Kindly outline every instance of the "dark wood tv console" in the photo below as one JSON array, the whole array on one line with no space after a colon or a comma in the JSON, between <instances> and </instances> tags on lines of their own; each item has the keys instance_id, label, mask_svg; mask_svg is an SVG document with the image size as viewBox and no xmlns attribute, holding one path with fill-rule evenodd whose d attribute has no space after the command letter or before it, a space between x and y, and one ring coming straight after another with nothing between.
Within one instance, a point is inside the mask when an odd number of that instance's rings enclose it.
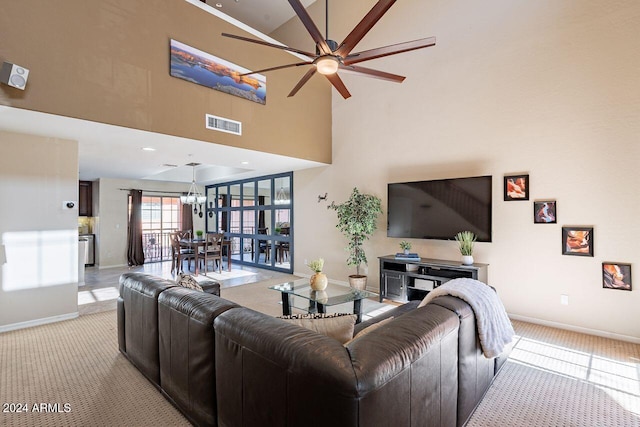
<instances>
[{"instance_id":1,"label":"dark wood tv console","mask_svg":"<svg viewBox=\"0 0 640 427\"><path fill-rule=\"evenodd\" d=\"M424 298L429 291L452 279L459 278L471 278L487 283L487 274L488 264L463 265L457 261L420 258L419 261L396 259L394 255L380 256L380 302L383 298L403 302Z\"/></svg>"}]
</instances>

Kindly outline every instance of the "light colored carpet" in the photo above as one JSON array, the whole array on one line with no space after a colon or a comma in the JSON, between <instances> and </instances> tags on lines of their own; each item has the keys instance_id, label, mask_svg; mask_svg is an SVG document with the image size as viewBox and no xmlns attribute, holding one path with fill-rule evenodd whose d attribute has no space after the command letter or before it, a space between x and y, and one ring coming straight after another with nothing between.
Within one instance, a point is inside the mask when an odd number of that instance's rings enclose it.
<instances>
[{"instance_id":1,"label":"light colored carpet","mask_svg":"<svg viewBox=\"0 0 640 427\"><path fill-rule=\"evenodd\" d=\"M71 408L69 413L0 413L0 426L152 426L189 425L182 415L117 351L116 310L86 315L73 320L0 334L0 403L27 403L31 412L34 404L50 404L49 408L63 411L65 402ZM469 427L506 426L640 426L640 346L628 343L514 321L519 340L510 358L470 421ZM257 310L274 315L281 314L280 293L266 289L271 284L282 282L282 278L222 289L222 296ZM378 302L372 301L371 309Z\"/></svg>"},{"instance_id":2,"label":"light colored carpet","mask_svg":"<svg viewBox=\"0 0 640 427\"><path fill-rule=\"evenodd\" d=\"M133 365L118 352L116 311L111 311L87 315L72 320L0 334L0 404L10 403L27 404L29 412L15 413L0 412L0 426L103 426L190 425L186 420ZM56 412L32 412L34 404L39 408L42 403L51 404L50 409ZM69 405L70 412L57 412L64 411L64 403Z\"/></svg>"},{"instance_id":3,"label":"light colored carpet","mask_svg":"<svg viewBox=\"0 0 640 427\"><path fill-rule=\"evenodd\" d=\"M514 321L514 327L518 336L518 341L508 360L469 422L468 427L511 426L640 426L640 345L522 322Z\"/></svg>"}]
</instances>

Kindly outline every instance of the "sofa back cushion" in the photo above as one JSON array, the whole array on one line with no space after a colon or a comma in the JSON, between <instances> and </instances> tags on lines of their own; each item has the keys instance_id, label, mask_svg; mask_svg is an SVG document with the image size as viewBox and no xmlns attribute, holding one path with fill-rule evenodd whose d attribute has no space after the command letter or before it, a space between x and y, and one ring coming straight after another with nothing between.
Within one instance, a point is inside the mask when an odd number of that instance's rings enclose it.
<instances>
[{"instance_id":1,"label":"sofa back cushion","mask_svg":"<svg viewBox=\"0 0 640 427\"><path fill-rule=\"evenodd\" d=\"M152 275L141 273L126 273L121 275L119 282L119 294L117 315L118 321L119 347L122 353L150 380L155 384L159 386L160 380L158 342L158 322L157 301L160 294L164 291L176 286L174 282L162 279Z\"/></svg>"},{"instance_id":2,"label":"sofa back cushion","mask_svg":"<svg viewBox=\"0 0 640 427\"><path fill-rule=\"evenodd\" d=\"M454 426L457 418L456 403L458 382L457 371L458 342L457 337L459 323L457 317L450 311L441 307L429 306L407 312L347 345L361 394L359 409L360 426L378 425L380 420L393 420L393 425Z\"/></svg>"},{"instance_id":3,"label":"sofa back cushion","mask_svg":"<svg viewBox=\"0 0 640 427\"><path fill-rule=\"evenodd\" d=\"M210 294L180 287L176 287L163 292L158 299L158 318L160 358L160 384L163 391L184 414L196 425L217 425L215 370L215 338L213 326L214 319L223 312L240 306L231 302Z\"/></svg>"},{"instance_id":4,"label":"sofa back cushion","mask_svg":"<svg viewBox=\"0 0 640 427\"><path fill-rule=\"evenodd\" d=\"M390 425L418 425L453 426L456 420L457 370L457 343L458 317L449 310L434 305L410 312L363 336L345 347L336 340L245 308L225 312L215 319L218 412L220 425L294 425L343 425L347 426Z\"/></svg>"},{"instance_id":5,"label":"sofa back cushion","mask_svg":"<svg viewBox=\"0 0 640 427\"><path fill-rule=\"evenodd\" d=\"M349 426L358 425L356 396L357 384L347 350L337 340L310 330L246 308L227 311L215 319L214 324L216 335L216 376L219 426L300 426L304 425Z\"/></svg>"}]
</instances>

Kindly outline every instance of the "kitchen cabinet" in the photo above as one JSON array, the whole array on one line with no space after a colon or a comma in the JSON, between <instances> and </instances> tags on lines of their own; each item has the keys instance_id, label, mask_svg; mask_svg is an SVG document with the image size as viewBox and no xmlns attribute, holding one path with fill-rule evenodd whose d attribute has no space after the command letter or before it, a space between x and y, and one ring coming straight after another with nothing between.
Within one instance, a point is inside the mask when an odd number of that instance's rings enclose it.
<instances>
[{"instance_id":1,"label":"kitchen cabinet","mask_svg":"<svg viewBox=\"0 0 640 427\"><path fill-rule=\"evenodd\" d=\"M79 207L78 205L79 212L79 216L92 216L92 181L79 181Z\"/></svg>"}]
</instances>

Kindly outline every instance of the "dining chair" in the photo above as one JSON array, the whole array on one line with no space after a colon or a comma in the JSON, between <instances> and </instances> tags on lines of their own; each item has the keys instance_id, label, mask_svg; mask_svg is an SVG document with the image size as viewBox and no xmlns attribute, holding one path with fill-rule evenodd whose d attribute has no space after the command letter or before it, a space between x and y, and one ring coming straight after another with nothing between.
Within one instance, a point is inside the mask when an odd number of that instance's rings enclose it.
<instances>
[{"instance_id":1,"label":"dining chair","mask_svg":"<svg viewBox=\"0 0 640 427\"><path fill-rule=\"evenodd\" d=\"M224 237L224 233L207 233L204 246L196 255L196 262L203 261L203 265L204 275L208 274L207 273L208 261L214 261L214 272L215 270L215 263L218 262L218 270L220 274L222 270L222 241Z\"/></svg>"},{"instance_id":2,"label":"dining chair","mask_svg":"<svg viewBox=\"0 0 640 427\"><path fill-rule=\"evenodd\" d=\"M186 259L188 262L188 269L192 268L191 267L191 260L195 259L195 255L194 251L190 248L185 248L181 247L179 234L176 232L172 232L170 235L170 239L172 250L172 265L171 274L177 269L177 273L183 271L182 262Z\"/></svg>"},{"instance_id":3,"label":"dining chair","mask_svg":"<svg viewBox=\"0 0 640 427\"><path fill-rule=\"evenodd\" d=\"M265 262L269 262L270 254L270 245L268 241L264 240L258 240L258 261L261 253L265 253ZM257 229L257 234L268 235L269 233L269 227L262 227ZM254 252L252 255L252 260L256 257Z\"/></svg>"},{"instance_id":4,"label":"dining chair","mask_svg":"<svg viewBox=\"0 0 640 427\"><path fill-rule=\"evenodd\" d=\"M177 230L175 233L178 235L179 239L190 239L192 238L192 234L191 230Z\"/></svg>"}]
</instances>

